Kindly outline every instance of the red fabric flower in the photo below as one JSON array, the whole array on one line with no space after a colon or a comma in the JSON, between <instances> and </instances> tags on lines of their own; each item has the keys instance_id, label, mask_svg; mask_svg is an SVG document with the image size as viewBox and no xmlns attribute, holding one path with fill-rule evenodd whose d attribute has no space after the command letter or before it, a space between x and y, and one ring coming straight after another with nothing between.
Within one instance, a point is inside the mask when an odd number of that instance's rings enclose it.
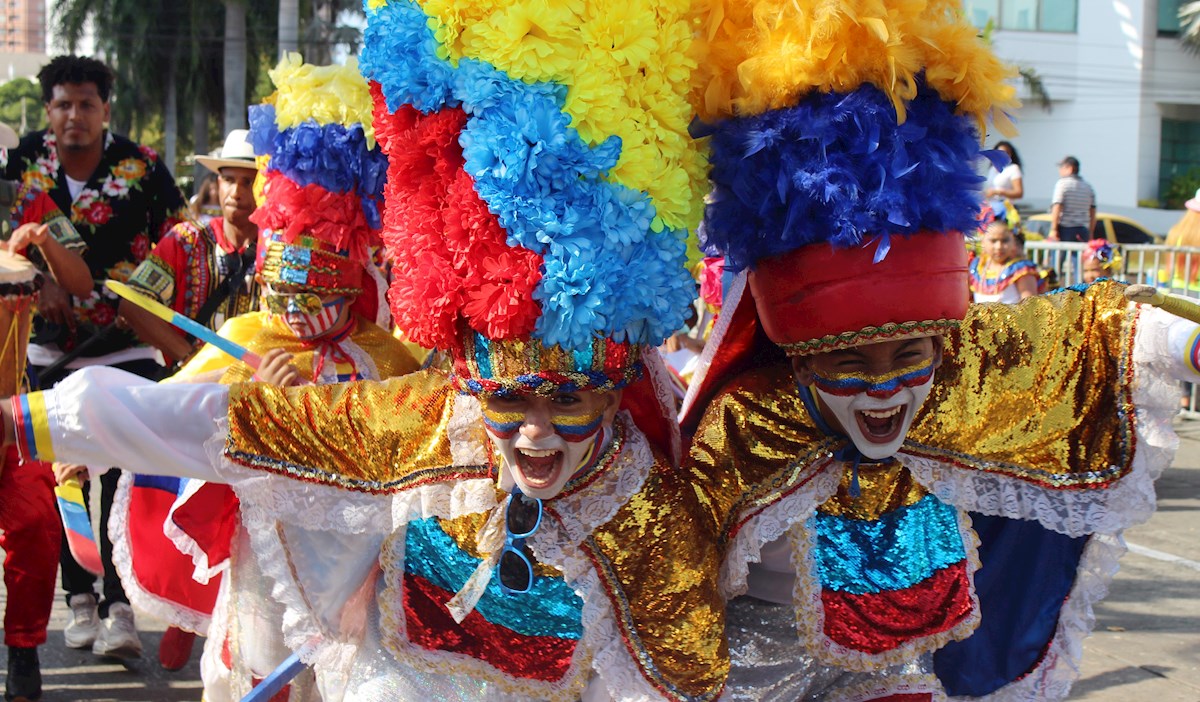
<instances>
[{"instance_id":1,"label":"red fabric flower","mask_svg":"<svg viewBox=\"0 0 1200 702\"><path fill-rule=\"evenodd\" d=\"M341 249L349 249L351 259L362 261L368 259L367 247L370 237L370 230L357 197L354 193L333 193L314 183L301 187L278 171L268 172L265 190L266 202L251 215L251 220L264 229L280 232L285 242L290 242L302 235L309 235L330 243Z\"/></svg>"},{"instance_id":2,"label":"red fabric flower","mask_svg":"<svg viewBox=\"0 0 1200 702\"><path fill-rule=\"evenodd\" d=\"M100 200L95 200L83 214L89 223L97 226L106 224L113 214L113 209L106 201Z\"/></svg>"},{"instance_id":3,"label":"red fabric flower","mask_svg":"<svg viewBox=\"0 0 1200 702\"><path fill-rule=\"evenodd\" d=\"M139 262L143 261L149 253L149 237L144 233L138 233L131 243L131 253L135 260Z\"/></svg>"},{"instance_id":4,"label":"red fabric flower","mask_svg":"<svg viewBox=\"0 0 1200 702\"><path fill-rule=\"evenodd\" d=\"M375 132L389 160L383 239L394 265L389 298L397 325L416 342L429 347L456 349L460 319L494 340L530 334L541 311L531 296L540 279L541 258L529 250L507 246L507 234L475 191L473 180L463 170L464 160L458 139L467 119L462 109L448 109L425 115L408 105L391 114L382 107L382 95L375 89Z\"/></svg>"}]
</instances>

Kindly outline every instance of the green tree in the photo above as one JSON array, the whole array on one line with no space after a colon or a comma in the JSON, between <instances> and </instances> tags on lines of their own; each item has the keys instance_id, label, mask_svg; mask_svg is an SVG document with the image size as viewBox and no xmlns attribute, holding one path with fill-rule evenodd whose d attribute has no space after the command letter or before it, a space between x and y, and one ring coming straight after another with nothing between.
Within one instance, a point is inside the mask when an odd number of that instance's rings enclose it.
<instances>
[{"instance_id":1,"label":"green tree","mask_svg":"<svg viewBox=\"0 0 1200 702\"><path fill-rule=\"evenodd\" d=\"M1200 54L1200 0L1195 0L1181 5L1179 11L1179 16L1181 24L1181 41L1184 48L1192 53Z\"/></svg>"},{"instance_id":2,"label":"green tree","mask_svg":"<svg viewBox=\"0 0 1200 702\"><path fill-rule=\"evenodd\" d=\"M19 78L0 84L0 122L8 125L22 134L26 132L45 128L47 122L39 84L26 78Z\"/></svg>"}]
</instances>

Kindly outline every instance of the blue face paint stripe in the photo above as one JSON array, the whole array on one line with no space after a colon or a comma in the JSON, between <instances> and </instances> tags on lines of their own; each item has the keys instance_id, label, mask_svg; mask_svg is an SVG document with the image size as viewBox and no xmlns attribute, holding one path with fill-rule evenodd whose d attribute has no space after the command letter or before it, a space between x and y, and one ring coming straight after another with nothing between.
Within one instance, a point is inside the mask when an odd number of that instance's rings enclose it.
<instances>
[{"instance_id":1,"label":"blue face paint stripe","mask_svg":"<svg viewBox=\"0 0 1200 702\"><path fill-rule=\"evenodd\" d=\"M814 385L827 392L839 394L857 394L865 392L877 392L884 393L899 389L902 386L920 380L916 384L922 384L934 373L931 365L910 372L881 383L874 383L869 379L856 377L834 378L827 378L814 373Z\"/></svg>"},{"instance_id":2,"label":"blue face paint stripe","mask_svg":"<svg viewBox=\"0 0 1200 702\"><path fill-rule=\"evenodd\" d=\"M475 610L487 620L524 636L548 636L576 640L582 636L582 602L570 587L559 577L536 576L531 591L522 595L512 595L501 592L497 578L493 576ZM454 539L441 529L436 519L429 518L410 522L407 527L405 550L405 568L407 572L420 576L447 592L455 593L466 583L481 561L460 549Z\"/></svg>"},{"instance_id":3,"label":"blue face paint stripe","mask_svg":"<svg viewBox=\"0 0 1200 702\"><path fill-rule=\"evenodd\" d=\"M876 520L868 521L823 514L819 514L808 522L815 529L817 537L816 559L818 576L824 589L860 594L900 590L914 586L940 570L963 560L966 555L959 529L956 509L928 495L915 504L895 510Z\"/></svg>"},{"instance_id":4,"label":"blue face paint stripe","mask_svg":"<svg viewBox=\"0 0 1200 702\"><path fill-rule=\"evenodd\" d=\"M483 419L485 426L495 434L504 438L508 438L515 434L520 428L523 422L522 421L506 422L497 422L490 419L485 412Z\"/></svg>"},{"instance_id":5,"label":"blue face paint stripe","mask_svg":"<svg viewBox=\"0 0 1200 702\"><path fill-rule=\"evenodd\" d=\"M598 430L604 419L604 415L600 414L592 421L584 425L569 425L552 423L555 432L562 435L579 436L586 437Z\"/></svg>"}]
</instances>

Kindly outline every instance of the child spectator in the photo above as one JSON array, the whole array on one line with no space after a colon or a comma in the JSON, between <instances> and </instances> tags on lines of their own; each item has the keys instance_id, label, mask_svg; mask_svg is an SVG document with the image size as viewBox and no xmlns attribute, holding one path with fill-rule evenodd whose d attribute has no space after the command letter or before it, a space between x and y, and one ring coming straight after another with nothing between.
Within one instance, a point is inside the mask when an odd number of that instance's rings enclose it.
<instances>
[{"instance_id":1,"label":"child spectator","mask_svg":"<svg viewBox=\"0 0 1200 702\"><path fill-rule=\"evenodd\" d=\"M1039 277L1036 265L1031 261L1022 257L1016 238L1006 222L1001 219L995 219L987 227L981 240L981 253L970 262L970 284L975 302L992 302L1015 303L1038 294Z\"/></svg>"}]
</instances>

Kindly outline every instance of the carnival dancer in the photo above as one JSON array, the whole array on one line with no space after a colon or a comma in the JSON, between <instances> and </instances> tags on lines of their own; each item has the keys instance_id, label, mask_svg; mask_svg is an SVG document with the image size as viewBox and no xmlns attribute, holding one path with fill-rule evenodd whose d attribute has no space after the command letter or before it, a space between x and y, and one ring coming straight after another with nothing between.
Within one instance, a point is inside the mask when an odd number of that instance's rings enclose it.
<instances>
[{"instance_id":1,"label":"carnival dancer","mask_svg":"<svg viewBox=\"0 0 1200 702\"><path fill-rule=\"evenodd\" d=\"M314 67L291 55L268 73L278 89L268 104L251 108L253 130L247 135L261 155L269 156L263 205L252 216L262 232L258 246L257 275L267 309L235 317L223 325L219 333L265 358L254 379L280 385L384 379L416 370L417 365L402 344L373 322L375 311L355 305L364 284L371 284L369 248L377 240L386 157L372 143L370 94L355 65ZM290 654L282 640L283 609L270 598L271 581L262 574L248 549L246 532L238 517L238 501L227 485L143 475L123 476L113 510L122 516L113 530L114 558L133 604L188 632L208 635L202 666L206 701L237 700ZM193 382L216 373L224 384L248 380L255 371L207 345L170 382ZM310 681L301 679L288 694L290 700L317 699ZM320 151L337 154L318 161L309 158Z\"/></svg>"},{"instance_id":2,"label":"carnival dancer","mask_svg":"<svg viewBox=\"0 0 1200 702\"><path fill-rule=\"evenodd\" d=\"M990 302L1015 303L1038 294L1039 276L1037 266L1033 261L1021 256L1021 247L1014 233L1003 219L995 218L988 224L981 238L981 254L970 259L969 266L970 287L975 302Z\"/></svg>"},{"instance_id":3,"label":"carnival dancer","mask_svg":"<svg viewBox=\"0 0 1200 702\"><path fill-rule=\"evenodd\" d=\"M396 266L390 298L397 323L415 343L451 352L453 373L426 371L384 382L280 390L259 384L137 387L128 375L94 372L51 394L19 398L21 424L50 442L21 444L23 452L71 455L75 460L135 452L144 468L219 477L237 490L253 547L287 605L288 638L318 668L326 700L529 699L717 699L727 672L712 511L675 464L678 438L666 372L654 347L681 326L696 289L684 266L686 230L697 224L703 156L687 137L690 23L674 3L586 3L568 8L537 3L501 13L470 3L421 7L411 2L388 2L369 9L363 65L376 96L376 132L389 158L385 243ZM116 416L145 432L135 450L101 426ZM69 404L94 442L58 423ZM611 33L619 25L627 41L614 48ZM531 23L547 32L515 32Z\"/></svg>"},{"instance_id":4,"label":"carnival dancer","mask_svg":"<svg viewBox=\"0 0 1200 702\"><path fill-rule=\"evenodd\" d=\"M977 225L979 128L1012 103L1005 70L980 44L956 2L878 4L824 2L819 13L792 3L727 4L704 19L712 77L700 90L702 118L712 125L712 195L704 227L737 276L684 411L684 430L695 436L684 469L704 476L726 529L721 585L729 600L730 698L760 700L930 700L953 696L1027 700L1062 699L1078 673L1080 646L1121 552L1120 531L1149 517L1154 507L1153 479L1171 460L1177 393L1172 377L1195 377L1197 325L1126 301L1122 286L1110 282L1030 299L1016 305L968 305L965 233Z\"/></svg>"}]
</instances>

